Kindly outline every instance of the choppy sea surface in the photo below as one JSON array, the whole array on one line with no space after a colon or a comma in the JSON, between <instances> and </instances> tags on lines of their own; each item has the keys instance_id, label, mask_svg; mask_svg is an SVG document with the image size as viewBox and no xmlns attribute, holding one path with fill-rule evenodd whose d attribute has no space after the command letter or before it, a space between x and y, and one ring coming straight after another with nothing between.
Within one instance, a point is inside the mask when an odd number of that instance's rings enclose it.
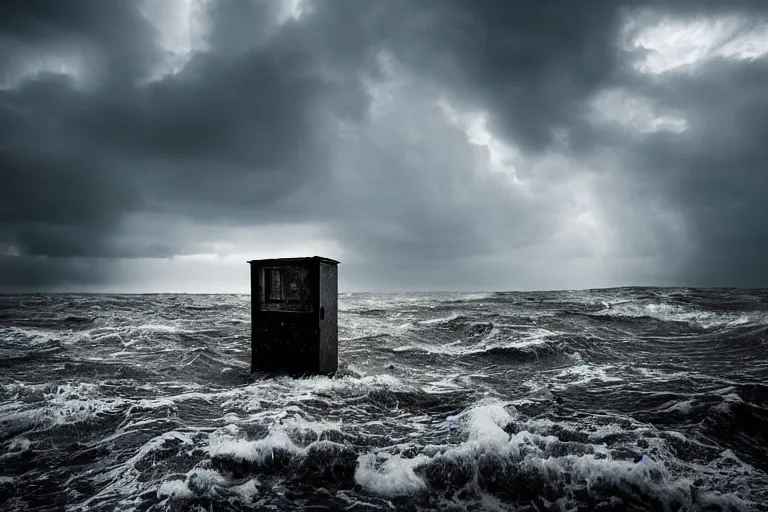
<instances>
[{"instance_id":1,"label":"choppy sea surface","mask_svg":"<svg viewBox=\"0 0 768 512\"><path fill-rule=\"evenodd\" d=\"M579 510L768 510L768 291L625 288L571 292L462 294L340 294L340 370L334 377L270 378L250 374L250 295L0 295L0 510Z\"/></svg>"}]
</instances>

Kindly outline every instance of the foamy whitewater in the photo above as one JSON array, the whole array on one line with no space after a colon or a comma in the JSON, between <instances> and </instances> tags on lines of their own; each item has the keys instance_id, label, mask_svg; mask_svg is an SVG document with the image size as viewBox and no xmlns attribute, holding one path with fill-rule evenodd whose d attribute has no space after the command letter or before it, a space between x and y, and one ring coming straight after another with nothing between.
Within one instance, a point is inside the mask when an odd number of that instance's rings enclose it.
<instances>
[{"instance_id":1,"label":"foamy whitewater","mask_svg":"<svg viewBox=\"0 0 768 512\"><path fill-rule=\"evenodd\" d=\"M340 295L340 369L335 377L290 378L250 375L250 297L246 295L44 295L0 296L0 510L551 510L564 511L685 510L768 510L768 291L703 290L642 288L551 293Z\"/></svg>"}]
</instances>

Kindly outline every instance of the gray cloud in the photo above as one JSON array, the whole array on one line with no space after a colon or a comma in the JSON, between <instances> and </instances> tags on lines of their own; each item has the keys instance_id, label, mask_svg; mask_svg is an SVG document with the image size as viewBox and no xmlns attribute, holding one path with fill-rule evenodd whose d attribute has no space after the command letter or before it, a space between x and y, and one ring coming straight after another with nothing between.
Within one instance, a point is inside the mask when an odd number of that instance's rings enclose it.
<instances>
[{"instance_id":1,"label":"gray cloud","mask_svg":"<svg viewBox=\"0 0 768 512\"><path fill-rule=\"evenodd\" d=\"M690 72L679 70L648 76L632 68L644 54L620 47L628 15L647 23L661 18L747 14L755 27L765 21L768 6L755 2L626 2L308 1L309 13L283 23L279 1L233 0L193 5L193 28L208 35L177 73L160 74L174 59L161 40L163 29L140 2L94 1L66 5L55 2L5 2L0 21L0 233L0 289L121 285L126 265L139 275L143 259L220 251L237 229L284 225L287 238L295 225L310 225L344 249L353 286L379 288L436 288L563 287L621 284L660 284L768 286L768 267L760 262L768 244L766 121L766 56L751 60L711 59ZM676 112L686 120L688 130L638 133L596 123L588 114L596 96L612 88L647 99L658 112ZM487 146L467 141L467 128L438 106L438 99L475 121L468 111L486 114L488 131L515 154L501 163Z\"/></svg>"},{"instance_id":2,"label":"gray cloud","mask_svg":"<svg viewBox=\"0 0 768 512\"><path fill-rule=\"evenodd\" d=\"M116 10L111 18L103 17L103 2L79 6L85 11L78 17L68 11L58 28L48 3L41 3L41 12L13 15L16 24L29 24L29 30L19 30L24 40L37 36L45 40L62 31L61 37L94 41L109 61L127 61L125 69L109 71L108 79L92 88L80 89L62 77L49 74L37 75L2 94L2 165L7 178L2 194L4 237L26 254L58 256L169 256L169 248L147 245L115 250L118 221L133 210L172 211L189 215L235 217L246 205L254 211L269 211L279 199L306 181L311 170L322 172L322 167L308 165L321 151L314 151L312 111L323 86L312 72L308 56L281 45L256 47L235 56L212 52L195 56L182 72L158 82L140 85L141 70L149 71L148 52L119 47L115 41L105 41L103 35L138 14ZM123 33L119 40L144 48L142 31ZM135 80L132 87L115 86L113 80L126 75ZM42 33L35 27L55 25ZM126 2L125 9L139 5Z\"/></svg>"},{"instance_id":3,"label":"gray cloud","mask_svg":"<svg viewBox=\"0 0 768 512\"><path fill-rule=\"evenodd\" d=\"M679 135L651 137L631 149L636 172L649 176L655 184L654 193L672 208L682 213L693 246L682 278L687 281L719 286L751 286L768 284L768 270L763 259L768 247L768 204L765 199L768 188L768 149L764 143L768 134L768 96L763 92L768 81L768 57L751 62L717 59L701 67L696 74L681 73L667 78L663 84L647 84L647 92L662 104L673 105L689 119L690 130Z\"/></svg>"},{"instance_id":4,"label":"gray cloud","mask_svg":"<svg viewBox=\"0 0 768 512\"><path fill-rule=\"evenodd\" d=\"M114 278L109 260L89 258L67 258L45 257L40 256L23 258L3 255L0 259L0 281L4 293L45 292L64 292L72 290L83 291L92 290Z\"/></svg>"},{"instance_id":5,"label":"gray cloud","mask_svg":"<svg viewBox=\"0 0 768 512\"><path fill-rule=\"evenodd\" d=\"M620 26L621 3L596 1L574 2L473 2L454 1L427 4L435 11L425 28L430 36L421 50L409 51L410 40L404 44L401 53L414 56L414 66L424 66L442 80L452 84L456 95L491 112L493 126L501 136L509 137L528 150L534 151L543 150L553 141L554 131L559 128L585 128L579 118L579 108L583 100L609 79L620 53L615 44Z\"/></svg>"}]
</instances>

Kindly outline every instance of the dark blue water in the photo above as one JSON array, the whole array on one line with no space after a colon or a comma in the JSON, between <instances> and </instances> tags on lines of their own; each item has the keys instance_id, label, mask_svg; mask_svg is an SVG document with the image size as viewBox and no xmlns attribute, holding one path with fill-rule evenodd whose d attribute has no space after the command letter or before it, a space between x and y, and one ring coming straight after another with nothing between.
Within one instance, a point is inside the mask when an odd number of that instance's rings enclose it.
<instances>
[{"instance_id":1,"label":"dark blue water","mask_svg":"<svg viewBox=\"0 0 768 512\"><path fill-rule=\"evenodd\" d=\"M270 379L250 376L250 297L234 295L50 295L0 296L0 510L768 510L768 291L653 289L644 288L550 293L342 295L339 325L341 370L334 378ZM635 464L640 451L649 455L643 464Z\"/></svg>"}]
</instances>

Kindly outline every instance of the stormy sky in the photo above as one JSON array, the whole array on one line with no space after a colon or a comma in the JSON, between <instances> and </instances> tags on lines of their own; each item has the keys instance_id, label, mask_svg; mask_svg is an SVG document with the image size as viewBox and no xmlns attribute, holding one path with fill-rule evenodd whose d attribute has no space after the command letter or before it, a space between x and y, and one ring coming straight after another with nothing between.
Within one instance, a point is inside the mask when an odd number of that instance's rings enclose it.
<instances>
[{"instance_id":1,"label":"stormy sky","mask_svg":"<svg viewBox=\"0 0 768 512\"><path fill-rule=\"evenodd\" d=\"M0 8L0 291L248 292L248 258L320 255L340 260L340 291L564 289L632 285L768 287L768 2L761 0L518 0L5 0Z\"/></svg>"}]
</instances>

